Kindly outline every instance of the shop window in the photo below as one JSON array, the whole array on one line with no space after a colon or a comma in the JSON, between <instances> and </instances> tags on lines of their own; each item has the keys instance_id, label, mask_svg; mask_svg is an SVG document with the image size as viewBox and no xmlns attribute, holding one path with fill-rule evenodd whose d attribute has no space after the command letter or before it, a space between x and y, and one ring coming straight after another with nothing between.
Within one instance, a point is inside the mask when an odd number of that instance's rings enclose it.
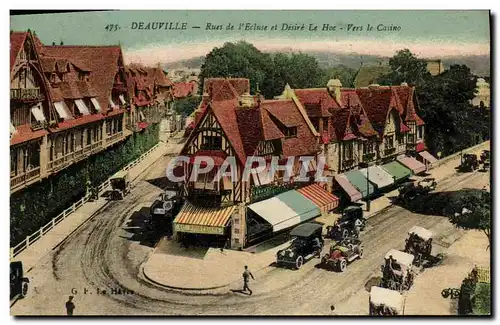
<instances>
[{"instance_id":1,"label":"shop window","mask_svg":"<svg viewBox=\"0 0 500 325\"><path fill-rule=\"evenodd\" d=\"M390 149L394 148L394 137L392 136L388 136L384 138L385 142L385 149Z\"/></svg>"},{"instance_id":2,"label":"shop window","mask_svg":"<svg viewBox=\"0 0 500 325\"><path fill-rule=\"evenodd\" d=\"M349 160L353 159L354 147L353 143L351 142L344 144L344 160Z\"/></svg>"}]
</instances>

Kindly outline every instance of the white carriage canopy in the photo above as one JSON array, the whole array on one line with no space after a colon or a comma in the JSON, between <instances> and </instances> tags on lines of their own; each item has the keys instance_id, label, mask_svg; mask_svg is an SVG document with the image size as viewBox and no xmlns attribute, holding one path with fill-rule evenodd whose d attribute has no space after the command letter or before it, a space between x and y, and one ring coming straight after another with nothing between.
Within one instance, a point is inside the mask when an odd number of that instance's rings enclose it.
<instances>
[{"instance_id":1,"label":"white carriage canopy","mask_svg":"<svg viewBox=\"0 0 500 325\"><path fill-rule=\"evenodd\" d=\"M408 232L408 234L414 234L418 236L424 240L425 241L426 241L432 238L433 236L432 232L424 228L417 226L413 226Z\"/></svg>"},{"instance_id":2,"label":"white carriage canopy","mask_svg":"<svg viewBox=\"0 0 500 325\"><path fill-rule=\"evenodd\" d=\"M385 259L389 259L389 257L391 257L399 263L408 267L412 265L414 258L414 256L410 254L398 250L392 249L385 255Z\"/></svg>"},{"instance_id":3,"label":"white carriage canopy","mask_svg":"<svg viewBox=\"0 0 500 325\"><path fill-rule=\"evenodd\" d=\"M372 286L370 292L370 303L377 307L382 306L386 306L395 310L401 312L403 304L403 297L399 292L392 290L375 286Z\"/></svg>"}]
</instances>

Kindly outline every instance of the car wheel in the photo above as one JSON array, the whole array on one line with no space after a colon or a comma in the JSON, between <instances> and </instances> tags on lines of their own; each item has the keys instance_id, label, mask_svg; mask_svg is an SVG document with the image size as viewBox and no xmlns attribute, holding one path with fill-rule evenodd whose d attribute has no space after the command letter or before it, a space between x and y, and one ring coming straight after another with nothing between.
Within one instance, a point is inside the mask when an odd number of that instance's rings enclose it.
<instances>
[{"instance_id":1,"label":"car wheel","mask_svg":"<svg viewBox=\"0 0 500 325\"><path fill-rule=\"evenodd\" d=\"M26 283L24 283L22 287L21 296L20 294L21 298L27 297L26 296L28 292L28 284Z\"/></svg>"},{"instance_id":2,"label":"car wheel","mask_svg":"<svg viewBox=\"0 0 500 325\"><path fill-rule=\"evenodd\" d=\"M363 257L364 252L363 247L360 247L359 250L358 254L360 259L364 258Z\"/></svg>"},{"instance_id":3,"label":"car wheel","mask_svg":"<svg viewBox=\"0 0 500 325\"><path fill-rule=\"evenodd\" d=\"M339 270L340 272L344 272L347 266L347 263L345 259L343 259L339 261Z\"/></svg>"},{"instance_id":4,"label":"car wheel","mask_svg":"<svg viewBox=\"0 0 500 325\"><path fill-rule=\"evenodd\" d=\"M296 265L295 265L297 269L300 269L303 264L304 261L302 256L298 256L296 260Z\"/></svg>"},{"instance_id":5,"label":"car wheel","mask_svg":"<svg viewBox=\"0 0 500 325\"><path fill-rule=\"evenodd\" d=\"M343 229L342 232L342 237L344 238L348 238L349 234L349 231L347 229Z\"/></svg>"}]
</instances>

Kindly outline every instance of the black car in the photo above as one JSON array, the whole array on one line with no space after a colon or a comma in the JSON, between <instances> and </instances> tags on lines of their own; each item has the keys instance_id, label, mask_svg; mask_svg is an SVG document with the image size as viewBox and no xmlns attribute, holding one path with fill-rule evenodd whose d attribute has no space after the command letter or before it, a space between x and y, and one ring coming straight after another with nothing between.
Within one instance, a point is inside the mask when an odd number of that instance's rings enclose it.
<instances>
[{"instance_id":1,"label":"black car","mask_svg":"<svg viewBox=\"0 0 500 325\"><path fill-rule=\"evenodd\" d=\"M28 288L29 278L24 277L23 268L22 262L18 261L10 262L10 300L20 298L24 298L28 292Z\"/></svg>"},{"instance_id":2,"label":"black car","mask_svg":"<svg viewBox=\"0 0 500 325\"><path fill-rule=\"evenodd\" d=\"M327 237L339 241L345 238L358 237L360 231L364 230L366 225L366 220L363 215L363 211L361 206L353 205L345 208L342 212L341 218L337 221L335 225L327 227Z\"/></svg>"},{"instance_id":3,"label":"black car","mask_svg":"<svg viewBox=\"0 0 500 325\"><path fill-rule=\"evenodd\" d=\"M320 257L320 256L324 243L322 236L322 224L316 223L305 223L296 227L290 232L290 236L294 238L290 246L285 249L278 251L277 256L277 266L291 266L298 269L302 266L306 259L312 256Z\"/></svg>"}]
</instances>

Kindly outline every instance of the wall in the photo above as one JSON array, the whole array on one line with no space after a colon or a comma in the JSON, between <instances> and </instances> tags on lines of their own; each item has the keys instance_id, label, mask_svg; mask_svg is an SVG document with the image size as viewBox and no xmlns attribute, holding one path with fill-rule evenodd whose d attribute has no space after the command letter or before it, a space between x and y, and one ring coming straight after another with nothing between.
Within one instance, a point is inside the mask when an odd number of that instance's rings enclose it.
<instances>
[{"instance_id":1,"label":"wall","mask_svg":"<svg viewBox=\"0 0 500 325\"><path fill-rule=\"evenodd\" d=\"M123 142L85 160L77 163L43 181L11 195L10 202L10 216L11 236L10 240L11 246L16 244L48 222L73 203L85 195L86 190L85 185L88 176L95 185L100 184L130 162L136 159L142 154L158 143L159 125L155 123L142 132L134 134Z\"/></svg>"}]
</instances>

